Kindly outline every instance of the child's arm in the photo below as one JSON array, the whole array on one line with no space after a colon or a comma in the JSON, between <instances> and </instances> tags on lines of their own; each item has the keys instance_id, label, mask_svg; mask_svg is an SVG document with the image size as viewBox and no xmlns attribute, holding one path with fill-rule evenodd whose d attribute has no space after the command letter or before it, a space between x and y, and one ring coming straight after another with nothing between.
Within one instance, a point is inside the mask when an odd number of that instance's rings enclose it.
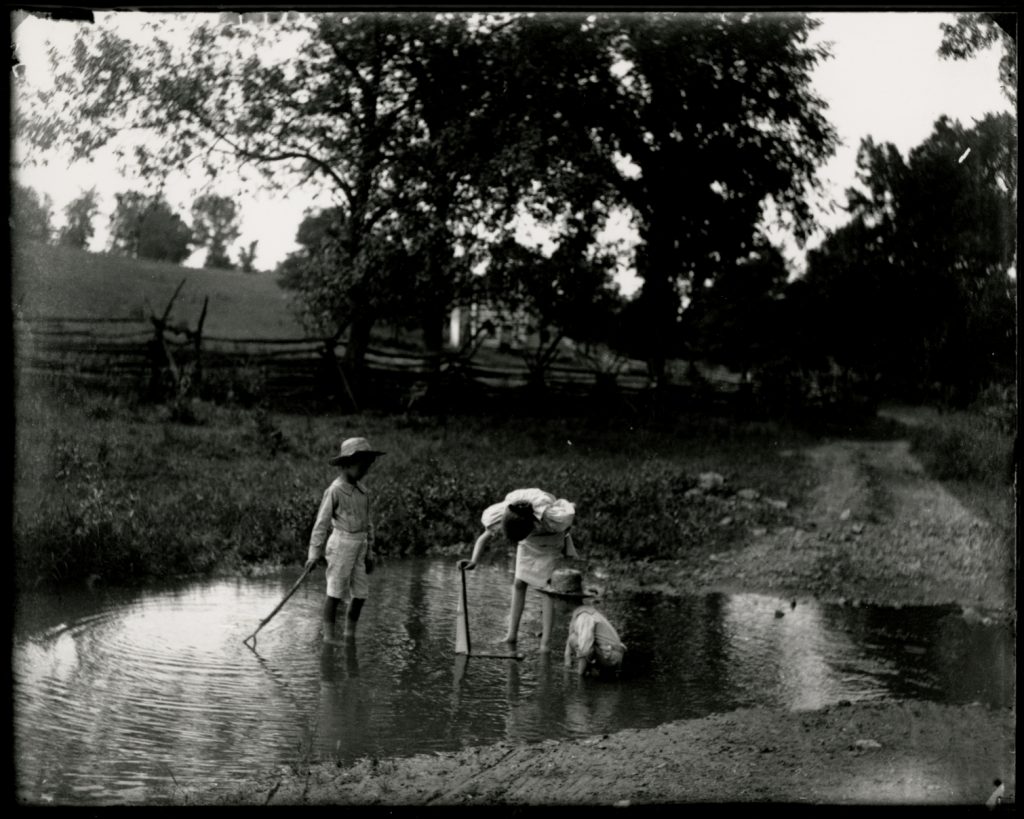
<instances>
[{"instance_id":1,"label":"child's arm","mask_svg":"<svg viewBox=\"0 0 1024 819\"><path fill-rule=\"evenodd\" d=\"M582 656L577 658L576 667L576 673L580 675L584 674L586 670L589 658L586 656Z\"/></svg>"},{"instance_id":2,"label":"child's arm","mask_svg":"<svg viewBox=\"0 0 1024 819\"><path fill-rule=\"evenodd\" d=\"M324 547L332 529L332 520L334 509L334 499L329 487L324 494L311 535L306 565L307 569L311 564L317 564L324 554Z\"/></svg>"},{"instance_id":3,"label":"child's arm","mask_svg":"<svg viewBox=\"0 0 1024 819\"><path fill-rule=\"evenodd\" d=\"M571 667L572 663L573 647L573 640L571 632L566 641L564 653L564 666L567 668Z\"/></svg>"},{"instance_id":4,"label":"child's arm","mask_svg":"<svg viewBox=\"0 0 1024 819\"><path fill-rule=\"evenodd\" d=\"M493 537L491 530L487 529L477 538L471 556L468 561L462 560L457 564L464 569L471 570L475 568L482 552Z\"/></svg>"}]
</instances>

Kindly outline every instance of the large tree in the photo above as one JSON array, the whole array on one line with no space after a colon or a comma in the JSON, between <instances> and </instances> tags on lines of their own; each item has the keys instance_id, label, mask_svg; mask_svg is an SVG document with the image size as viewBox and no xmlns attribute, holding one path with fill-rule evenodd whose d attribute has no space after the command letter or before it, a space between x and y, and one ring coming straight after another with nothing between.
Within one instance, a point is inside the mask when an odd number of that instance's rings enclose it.
<instances>
[{"instance_id":1,"label":"large tree","mask_svg":"<svg viewBox=\"0 0 1024 819\"><path fill-rule=\"evenodd\" d=\"M115 194L116 206L111 218L110 245L112 250L132 257L180 263L190 254L191 232L188 226L160 195L151 196L136 190Z\"/></svg>"},{"instance_id":2,"label":"large tree","mask_svg":"<svg viewBox=\"0 0 1024 819\"><path fill-rule=\"evenodd\" d=\"M684 314L687 325L685 334L692 353L725 365L744 375L779 353L777 338L780 328L780 301L783 297L789 271L781 252L762 236L757 236L745 257L723 267L715 277L700 283L693 290L690 304Z\"/></svg>"},{"instance_id":3,"label":"large tree","mask_svg":"<svg viewBox=\"0 0 1024 819\"><path fill-rule=\"evenodd\" d=\"M935 383L945 386L959 403L969 402L986 380L1003 380L1013 372L1015 337L1015 291L1008 273L1016 258L1016 125L1010 115L989 115L970 130L944 117L936 122L932 134L904 159L895 147L864 140L858 158L860 185L848 193L851 222L831 235L818 251L809 254L808 283L818 291L827 319L822 328L824 341L843 363L884 378L890 390L924 390Z\"/></svg>"},{"instance_id":4,"label":"large tree","mask_svg":"<svg viewBox=\"0 0 1024 819\"><path fill-rule=\"evenodd\" d=\"M192 226L193 244L198 247L207 247L207 254L204 267L229 269L232 265L228 255L228 246L237 239L240 234L238 207L234 200L229 197L212 193L202 195L192 203Z\"/></svg>"},{"instance_id":5,"label":"large tree","mask_svg":"<svg viewBox=\"0 0 1024 819\"><path fill-rule=\"evenodd\" d=\"M595 121L593 106L578 112L599 154L617 158L611 179L624 202L636 216L641 242L637 249L636 268L644 282L638 305L644 316L646 356L660 384L665 378L664 359L676 348L683 297L695 281L702 282L746 256L752 248L769 199L790 218L798 239L807 235L812 223L804 194L816 185L814 170L835 149L836 135L824 116L825 105L811 90L811 71L828 52L807 42L816 23L803 15L778 13L649 13L598 16L596 28L617 60L612 67L618 82Z\"/></svg>"},{"instance_id":6,"label":"large tree","mask_svg":"<svg viewBox=\"0 0 1024 819\"><path fill-rule=\"evenodd\" d=\"M16 238L29 239L46 242L50 240L53 232L52 223L52 201L48 194L41 196L33 189L15 182L11 188L11 228Z\"/></svg>"},{"instance_id":7,"label":"large tree","mask_svg":"<svg viewBox=\"0 0 1024 819\"><path fill-rule=\"evenodd\" d=\"M94 220L98 210L98 196L95 187L84 192L65 207L66 222L60 233L59 242L63 245L82 249L86 248L95 231Z\"/></svg>"}]
</instances>

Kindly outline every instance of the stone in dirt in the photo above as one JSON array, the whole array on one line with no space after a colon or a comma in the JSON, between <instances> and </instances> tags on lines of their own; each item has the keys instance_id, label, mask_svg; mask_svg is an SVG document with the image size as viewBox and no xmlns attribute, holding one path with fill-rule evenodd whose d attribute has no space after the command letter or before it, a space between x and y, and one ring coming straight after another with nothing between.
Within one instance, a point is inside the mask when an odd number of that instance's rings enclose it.
<instances>
[{"instance_id":1,"label":"stone in dirt","mask_svg":"<svg viewBox=\"0 0 1024 819\"><path fill-rule=\"evenodd\" d=\"M712 472L701 473L698 477L698 486L701 490L708 491L713 491L720 488L724 485L725 479L721 474Z\"/></svg>"},{"instance_id":2,"label":"stone in dirt","mask_svg":"<svg viewBox=\"0 0 1024 819\"><path fill-rule=\"evenodd\" d=\"M854 534L859 534L863 533L864 529L864 524L860 523L854 523L851 527Z\"/></svg>"},{"instance_id":3,"label":"stone in dirt","mask_svg":"<svg viewBox=\"0 0 1024 819\"><path fill-rule=\"evenodd\" d=\"M758 527L751 530L753 535L758 537L763 536L767 533L767 529L762 527Z\"/></svg>"},{"instance_id":4,"label":"stone in dirt","mask_svg":"<svg viewBox=\"0 0 1024 819\"><path fill-rule=\"evenodd\" d=\"M719 522L719 526L727 526L731 525L733 521L732 517L727 516L722 518Z\"/></svg>"},{"instance_id":5,"label":"stone in dirt","mask_svg":"<svg viewBox=\"0 0 1024 819\"><path fill-rule=\"evenodd\" d=\"M840 521L845 521L849 519L851 515L851 509L844 509L841 513L839 517Z\"/></svg>"},{"instance_id":6,"label":"stone in dirt","mask_svg":"<svg viewBox=\"0 0 1024 819\"><path fill-rule=\"evenodd\" d=\"M745 488L736 492L737 496L745 500L749 500L753 501L758 499L761 493L757 490L752 488Z\"/></svg>"},{"instance_id":7,"label":"stone in dirt","mask_svg":"<svg viewBox=\"0 0 1024 819\"><path fill-rule=\"evenodd\" d=\"M854 747L859 750L874 750L881 749L881 744L875 740L871 739L861 739L854 742Z\"/></svg>"},{"instance_id":8,"label":"stone in dirt","mask_svg":"<svg viewBox=\"0 0 1024 819\"><path fill-rule=\"evenodd\" d=\"M771 507L780 510L784 510L788 509L788 501L780 499L765 498L764 502Z\"/></svg>"},{"instance_id":9,"label":"stone in dirt","mask_svg":"<svg viewBox=\"0 0 1024 819\"><path fill-rule=\"evenodd\" d=\"M684 499L693 499L703 497L703 490L697 487L692 488L687 490L684 494Z\"/></svg>"}]
</instances>

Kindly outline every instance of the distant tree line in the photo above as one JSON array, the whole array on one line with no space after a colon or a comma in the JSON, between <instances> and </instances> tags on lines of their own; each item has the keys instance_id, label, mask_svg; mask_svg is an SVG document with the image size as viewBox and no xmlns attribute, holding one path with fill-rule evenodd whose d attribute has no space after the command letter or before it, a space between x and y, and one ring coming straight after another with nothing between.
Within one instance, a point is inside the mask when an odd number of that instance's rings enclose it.
<instances>
[{"instance_id":1,"label":"distant tree line","mask_svg":"<svg viewBox=\"0 0 1024 819\"><path fill-rule=\"evenodd\" d=\"M110 218L108 251L143 259L181 263L197 249L207 248L204 267L255 273L255 241L239 249L236 262L229 257L228 246L239 237L239 213L236 202L227 196L206 193L193 201L191 226L159 195L150 195L137 191L115 193L115 208ZM99 212L98 195L95 187L84 192L65 206L65 223L58 232L53 225L53 203L48 195L41 196L30 187L15 183L12 189L12 230L19 237L86 250L95 234L95 221Z\"/></svg>"},{"instance_id":2,"label":"distant tree line","mask_svg":"<svg viewBox=\"0 0 1024 819\"><path fill-rule=\"evenodd\" d=\"M659 388L671 380L670 359L699 357L725 364L758 379L811 380L815 373L840 371L851 388L866 394L918 394L938 384L961 402L1013 368L1015 294L1006 270L1015 264L1016 121L995 115L969 129L944 119L909 156L867 139L860 149L860 185L848 193L849 222L810 254L807 274L794 280L781 252L765 237L765 213L776 212L802 242L816 229L807 196L818 187L816 172L838 143L824 103L811 88L811 71L829 52L808 40L817 23L807 14L770 12L488 14L348 12L288 15L269 28L213 17L192 29L188 49L175 49L156 23L148 40L130 41L98 24L85 29L55 91L38 94L16 108L16 126L40 152L59 144L86 158L128 123L164 137L163 151L137 151L136 170L156 181L197 161L213 176L240 163L256 168L268 189L304 185L334 202L306 217L296 236L298 248L277 270L308 328L344 340L352 390L361 391L372 328L384 321L418 328L439 372L445 323L452 308L485 299L532 316L538 342L526 357L539 385L562 337L645 360ZM1003 64L1004 78L1015 80L1015 42L985 14L963 14L945 30L941 54L960 59L999 42L1013 56ZM640 239L629 262L644 284L633 299L623 299L612 284L618 251L598 240L612 213L627 213ZM218 263L237 232L234 207L214 198L195 203L192 232ZM140 222L126 203L122 246L141 254ZM547 247L533 247L517 233L525 216L545 228ZM180 232L172 214L151 203L146 216L171 238ZM287 63L270 55L287 40Z\"/></svg>"}]
</instances>

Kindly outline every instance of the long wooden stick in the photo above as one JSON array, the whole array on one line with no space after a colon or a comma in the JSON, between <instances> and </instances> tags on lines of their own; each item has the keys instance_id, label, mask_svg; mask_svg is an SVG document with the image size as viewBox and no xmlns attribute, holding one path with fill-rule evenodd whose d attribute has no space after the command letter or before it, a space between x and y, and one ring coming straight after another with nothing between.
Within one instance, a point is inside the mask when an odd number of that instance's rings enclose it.
<instances>
[{"instance_id":1,"label":"long wooden stick","mask_svg":"<svg viewBox=\"0 0 1024 819\"><path fill-rule=\"evenodd\" d=\"M506 653L472 653L469 635L468 606L466 582L466 568L459 566L461 578L461 591L457 611L456 640L456 654L475 657L495 659L511 659L522 660L525 656L520 652Z\"/></svg>"},{"instance_id":2,"label":"long wooden stick","mask_svg":"<svg viewBox=\"0 0 1024 819\"><path fill-rule=\"evenodd\" d=\"M302 574L293 586L276 607L270 613L267 617L261 620L257 629L248 637L242 642L255 651L255 638L258 633L280 610L295 592L316 566L316 564L312 564L307 566ZM251 639L252 645L248 645Z\"/></svg>"}]
</instances>

